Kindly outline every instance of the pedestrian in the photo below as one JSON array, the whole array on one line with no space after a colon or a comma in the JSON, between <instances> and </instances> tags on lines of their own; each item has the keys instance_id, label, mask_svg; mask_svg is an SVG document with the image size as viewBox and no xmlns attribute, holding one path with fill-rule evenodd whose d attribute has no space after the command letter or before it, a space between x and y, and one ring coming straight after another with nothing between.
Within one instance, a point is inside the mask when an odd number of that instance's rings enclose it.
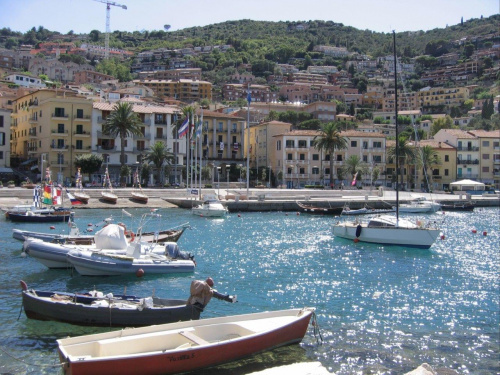
<instances>
[{"instance_id":1,"label":"pedestrian","mask_svg":"<svg viewBox=\"0 0 500 375\"><path fill-rule=\"evenodd\" d=\"M237 296L227 295L222 294L213 289L214 283L213 279L209 276L205 281L201 280L195 280L191 282L190 292L190 296L187 302L188 305L194 305L202 311L211 300L212 296L218 299L233 303L237 302Z\"/></svg>"}]
</instances>

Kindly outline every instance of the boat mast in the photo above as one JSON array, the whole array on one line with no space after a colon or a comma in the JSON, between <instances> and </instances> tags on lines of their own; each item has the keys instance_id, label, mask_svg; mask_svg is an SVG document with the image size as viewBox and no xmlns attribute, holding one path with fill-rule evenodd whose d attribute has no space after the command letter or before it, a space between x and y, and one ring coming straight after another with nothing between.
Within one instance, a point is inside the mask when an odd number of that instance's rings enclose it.
<instances>
[{"instance_id":1,"label":"boat mast","mask_svg":"<svg viewBox=\"0 0 500 375\"><path fill-rule=\"evenodd\" d=\"M398 136L399 138L398 129L398 100L397 77L397 68L396 45L396 39L395 32L393 29L393 41L394 73L395 95L395 121L396 133L395 131L396 137L396 224L399 220L399 162L399 141Z\"/></svg>"}]
</instances>

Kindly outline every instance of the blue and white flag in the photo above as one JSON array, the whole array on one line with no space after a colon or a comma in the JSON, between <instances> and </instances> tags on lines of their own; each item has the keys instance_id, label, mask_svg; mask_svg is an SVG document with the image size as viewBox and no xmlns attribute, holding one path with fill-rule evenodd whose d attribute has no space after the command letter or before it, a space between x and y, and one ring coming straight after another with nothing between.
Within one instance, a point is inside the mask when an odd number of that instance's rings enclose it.
<instances>
[{"instance_id":1,"label":"blue and white flag","mask_svg":"<svg viewBox=\"0 0 500 375\"><path fill-rule=\"evenodd\" d=\"M188 117L186 117L181 126L178 133L179 138L181 138L187 134L189 128L188 126L189 122Z\"/></svg>"},{"instance_id":2,"label":"blue and white flag","mask_svg":"<svg viewBox=\"0 0 500 375\"><path fill-rule=\"evenodd\" d=\"M247 96L247 101L250 106L251 100L251 95L249 90L248 89Z\"/></svg>"}]
</instances>

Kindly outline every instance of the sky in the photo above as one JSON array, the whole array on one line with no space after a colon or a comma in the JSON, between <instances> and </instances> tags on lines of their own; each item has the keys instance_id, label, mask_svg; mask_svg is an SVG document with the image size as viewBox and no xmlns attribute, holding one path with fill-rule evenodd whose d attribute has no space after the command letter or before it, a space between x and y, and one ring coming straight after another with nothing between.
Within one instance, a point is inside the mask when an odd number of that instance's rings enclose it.
<instances>
[{"instance_id":1,"label":"sky","mask_svg":"<svg viewBox=\"0 0 500 375\"><path fill-rule=\"evenodd\" d=\"M248 19L262 21L301 21L318 20L331 21L364 30L366 29L379 32L428 30L454 25L472 18L488 17L499 13L499 0L249 0L115 0L120 5L126 5L126 10L118 6L111 6L110 17L110 29L124 31L163 30L165 25L170 25L170 31L175 31L190 27L210 25L232 20ZM64 33L73 30L76 34L89 32L94 29L104 32L106 28L106 0L0 0L0 28L7 27L14 31L26 32L33 27L42 26L47 29Z\"/></svg>"}]
</instances>

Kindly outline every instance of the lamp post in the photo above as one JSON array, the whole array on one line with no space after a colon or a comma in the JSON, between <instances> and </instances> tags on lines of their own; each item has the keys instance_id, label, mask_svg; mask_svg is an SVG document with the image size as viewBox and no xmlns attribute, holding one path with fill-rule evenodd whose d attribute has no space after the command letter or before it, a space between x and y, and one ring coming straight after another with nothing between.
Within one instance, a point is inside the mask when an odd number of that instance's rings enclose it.
<instances>
[{"instance_id":1,"label":"lamp post","mask_svg":"<svg viewBox=\"0 0 500 375\"><path fill-rule=\"evenodd\" d=\"M240 177L239 176L239 181L241 184L242 177L241 179L242 173L242 169L243 165L242 164L238 164Z\"/></svg>"},{"instance_id":2,"label":"lamp post","mask_svg":"<svg viewBox=\"0 0 500 375\"><path fill-rule=\"evenodd\" d=\"M299 169L300 165L298 164L296 165L297 171L297 190L299 187Z\"/></svg>"},{"instance_id":3,"label":"lamp post","mask_svg":"<svg viewBox=\"0 0 500 375\"><path fill-rule=\"evenodd\" d=\"M269 170L269 188L271 188L271 166L268 166Z\"/></svg>"},{"instance_id":4,"label":"lamp post","mask_svg":"<svg viewBox=\"0 0 500 375\"><path fill-rule=\"evenodd\" d=\"M217 182L218 192L218 199L220 195L220 173L221 167L217 167L217 180L218 184Z\"/></svg>"},{"instance_id":5,"label":"lamp post","mask_svg":"<svg viewBox=\"0 0 500 375\"><path fill-rule=\"evenodd\" d=\"M63 154L62 152L58 152L59 160L58 159L59 167L58 183L62 185L63 179L62 172Z\"/></svg>"},{"instance_id":6,"label":"lamp post","mask_svg":"<svg viewBox=\"0 0 500 375\"><path fill-rule=\"evenodd\" d=\"M230 165L228 165L230 164L226 165L227 182L227 189L229 189L229 177Z\"/></svg>"}]
</instances>

